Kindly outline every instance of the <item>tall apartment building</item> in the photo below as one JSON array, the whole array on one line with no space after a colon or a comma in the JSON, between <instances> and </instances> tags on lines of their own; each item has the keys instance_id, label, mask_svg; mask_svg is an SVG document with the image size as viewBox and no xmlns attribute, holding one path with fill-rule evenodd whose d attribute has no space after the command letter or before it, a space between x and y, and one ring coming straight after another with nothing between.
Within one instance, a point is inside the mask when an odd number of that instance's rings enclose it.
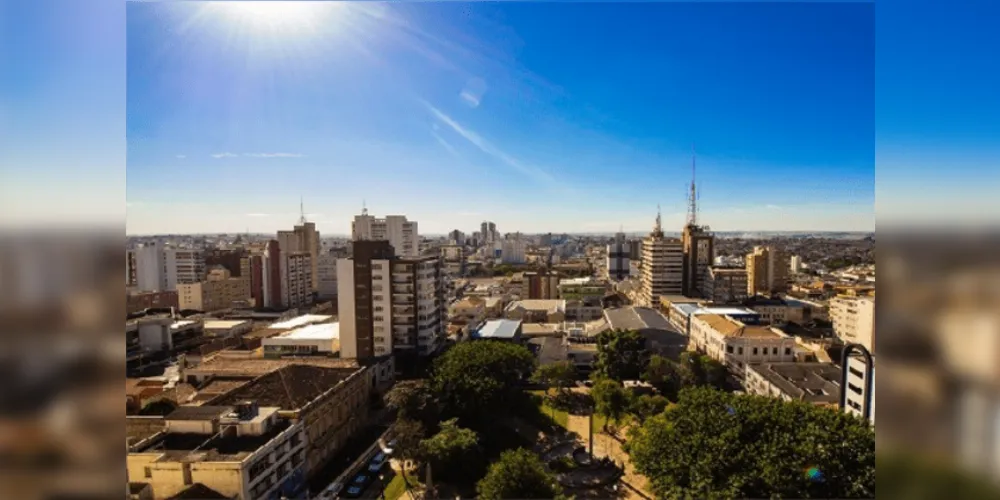
<instances>
[{"instance_id":1,"label":"tall apartment building","mask_svg":"<svg viewBox=\"0 0 1000 500\"><path fill-rule=\"evenodd\" d=\"M870 352L875 353L874 335L875 315L875 299L871 297L842 296L831 299L829 306L829 313L833 326L835 334L845 342L861 344Z\"/></svg>"},{"instance_id":2,"label":"tall apartment building","mask_svg":"<svg viewBox=\"0 0 1000 500\"><path fill-rule=\"evenodd\" d=\"M341 356L345 358L369 359L394 354L408 354L424 356L434 353L440 346L445 334L444 326L446 317L441 262L439 256L409 257L398 257L388 241L370 241L360 240L353 243L353 257L337 261Z\"/></svg>"},{"instance_id":3,"label":"tall apartment building","mask_svg":"<svg viewBox=\"0 0 1000 500\"><path fill-rule=\"evenodd\" d=\"M312 296L311 265L311 258L308 252L283 252L277 240L271 240L265 245L264 249L250 258L250 292L257 308L284 309L302 307L310 304Z\"/></svg>"},{"instance_id":4,"label":"tall apartment building","mask_svg":"<svg viewBox=\"0 0 1000 500\"><path fill-rule=\"evenodd\" d=\"M319 281L316 286L318 298L323 299L329 299L337 296L338 292L337 271L336 273L337 261L337 256L328 253L319 255L317 266L317 276Z\"/></svg>"},{"instance_id":5,"label":"tall apartment building","mask_svg":"<svg viewBox=\"0 0 1000 500\"><path fill-rule=\"evenodd\" d=\"M126 249L125 286L128 288L137 286L137 277L136 254L134 249Z\"/></svg>"},{"instance_id":6,"label":"tall apartment building","mask_svg":"<svg viewBox=\"0 0 1000 500\"><path fill-rule=\"evenodd\" d=\"M281 250L288 253L295 252L305 252L309 254L310 258L310 275L313 286L318 286L319 280L318 271L318 267L320 252L320 235L315 227L315 223L304 221L304 215L299 225L294 226L293 230L278 231L277 238Z\"/></svg>"},{"instance_id":7,"label":"tall apartment building","mask_svg":"<svg viewBox=\"0 0 1000 500\"><path fill-rule=\"evenodd\" d=\"M553 300L559 298L559 274L553 271L547 272L525 272L523 276L521 298L523 300Z\"/></svg>"},{"instance_id":8,"label":"tall apartment building","mask_svg":"<svg viewBox=\"0 0 1000 500\"><path fill-rule=\"evenodd\" d=\"M251 305L250 282L249 277L232 277L228 270L220 266L209 271L205 281L188 284L179 284L177 291L179 307L183 309L191 309L207 312L236 307L245 307Z\"/></svg>"},{"instance_id":9,"label":"tall apartment building","mask_svg":"<svg viewBox=\"0 0 1000 500\"><path fill-rule=\"evenodd\" d=\"M420 241L417 222L407 220L405 216L397 215L390 215L380 219L368 214L365 208L361 215L357 215L352 223L352 240L357 241L388 241L398 256L403 257L416 257L420 255Z\"/></svg>"},{"instance_id":10,"label":"tall apartment building","mask_svg":"<svg viewBox=\"0 0 1000 500\"><path fill-rule=\"evenodd\" d=\"M465 245L466 238L463 232L457 229L455 229L449 233L448 238L450 244L457 245Z\"/></svg>"},{"instance_id":11,"label":"tall apartment building","mask_svg":"<svg viewBox=\"0 0 1000 500\"><path fill-rule=\"evenodd\" d=\"M501 262L507 264L523 264L526 260L527 242L521 239L519 234L506 238L501 245Z\"/></svg>"},{"instance_id":12,"label":"tall apartment building","mask_svg":"<svg viewBox=\"0 0 1000 500\"><path fill-rule=\"evenodd\" d=\"M461 245L445 245L440 248L444 275L454 278L464 276L466 264L465 247Z\"/></svg>"},{"instance_id":13,"label":"tall apartment building","mask_svg":"<svg viewBox=\"0 0 1000 500\"><path fill-rule=\"evenodd\" d=\"M682 295L690 297L704 296L704 281L709 269L714 261L714 235L710 233L707 227L688 223L683 229L682 238L684 258Z\"/></svg>"},{"instance_id":14,"label":"tall apartment building","mask_svg":"<svg viewBox=\"0 0 1000 500\"><path fill-rule=\"evenodd\" d=\"M200 251L192 249L167 248L159 244L152 244L133 249L131 258L135 280L135 287L137 291L149 292L156 291L171 291L176 290L178 284L191 283L196 283L204 279L205 273L205 262L204 257Z\"/></svg>"},{"instance_id":15,"label":"tall apartment building","mask_svg":"<svg viewBox=\"0 0 1000 500\"><path fill-rule=\"evenodd\" d=\"M642 246L643 252L642 262L640 304L649 307L657 307L659 303L659 297L666 295L678 295L682 293L683 285L683 278L684 254L682 241L676 238L668 238L664 236L661 224L661 216L658 212L653 230L643 242Z\"/></svg>"},{"instance_id":16,"label":"tall apartment building","mask_svg":"<svg viewBox=\"0 0 1000 500\"><path fill-rule=\"evenodd\" d=\"M496 223L485 221L481 223L481 233L482 243L491 243L499 240L499 235L496 227Z\"/></svg>"},{"instance_id":17,"label":"tall apartment building","mask_svg":"<svg viewBox=\"0 0 1000 500\"><path fill-rule=\"evenodd\" d=\"M787 291L788 285L789 262L787 254L773 247L767 246L757 246L746 258L746 265L748 288L748 295L769 295Z\"/></svg>"},{"instance_id":18,"label":"tall apartment building","mask_svg":"<svg viewBox=\"0 0 1000 500\"><path fill-rule=\"evenodd\" d=\"M744 301L747 297L747 269L741 268L709 267L702 288L704 297L716 303L736 303Z\"/></svg>"},{"instance_id":19,"label":"tall apartment building","mask_svg":"<svg viewBox=\"0 0 1000 500\"><path fill-rule=\"evenodd\" d=\"M797 255L790 256L790 270L792 275L800 274L804 268L803 265L802 257Z\"/></svg>"},{"instance_id":20,"label":"tall apartment building","mask_svg":"<svg viewBox=\"0 0 1000 500\"><path fill-rule=\"evenodd\" d=\"M233 249L213 249L207 250L204 254L206 269L221 266L227 269L230 273L232 277L241 277L246 276L249 271L249 257L250 253L247 249L241 248Z\"/></svg>"},{"instance_id":21,"label":"tall apartment building","mask_svg":"<svg viewBox=\"0 0 1000 500\"><path fill-rule=\"evenodd\" d=\"M624 233L617 233L614 241L607 246L606 253L606 266L608 279L616 281L622 281L628 279L630 275L630 260L631 246L630 242L626 241Z\"/></svg>"}]
</instances>

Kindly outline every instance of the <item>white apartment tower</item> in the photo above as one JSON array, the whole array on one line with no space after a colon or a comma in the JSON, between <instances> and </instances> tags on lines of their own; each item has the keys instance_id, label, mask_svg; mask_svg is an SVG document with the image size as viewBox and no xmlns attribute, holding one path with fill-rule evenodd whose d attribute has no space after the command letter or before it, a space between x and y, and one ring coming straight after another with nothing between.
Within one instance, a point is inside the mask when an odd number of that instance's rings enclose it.
<instances>
[{"instance_id":1,"label":"white apartment tower","mask_svg":"<svg viewBox=\"0 0 1000 500\"><path fill-rule=\"evenodd\" d=\"M683 283L684 254L682 241L677 238L668 238L664 236L661 223L661 215L658 210L654 229L643 242L642 272L640 301L642 305L649 307L656 307L659 302L659 297L666 295L678 295L682 293Z\"/></svg>"},{"instance_id":2,"label":"white apartment tower","mask_svg":"<svg viewBox=\"0 0 1000 500\"><path fill-rule=\"evenodd\" d=\"M153 244L137 248L134 251L136 287L139 291L175 291L178 284L188 284L201 282L206 275L205 260L201 251L193 249L166 248L159 244Z\"/></svg>"},{"instance_id":3,"label":"white apartment tower","mask_svg":"<svg viewBox=\"0 0 1000 500\"><path fill-rule=\"evenodd\" d=\"M446 318L441 260L436 256L410 258L397 256L387 241L354 241L352 258L337 260L341 355L345 358L369 359L393 354L423 356L436 352L444 338L444 322Z\"/></svg>"},{"instance_id":4,"label":"white apartment tower","mask_svg":"<svg viewBox=\"0 0 1000 500\"><path fill-rule=\"evenodd\" d=\"M388 241L393 248L397 256L404 257L415 257L420 256L418 227L416 221L408 221L404 215L390 215L380 219L368 214L367 209L363 209L362 214L356 216L352 224L352 240L357 241Z\"/></svg>"}]
</instances>

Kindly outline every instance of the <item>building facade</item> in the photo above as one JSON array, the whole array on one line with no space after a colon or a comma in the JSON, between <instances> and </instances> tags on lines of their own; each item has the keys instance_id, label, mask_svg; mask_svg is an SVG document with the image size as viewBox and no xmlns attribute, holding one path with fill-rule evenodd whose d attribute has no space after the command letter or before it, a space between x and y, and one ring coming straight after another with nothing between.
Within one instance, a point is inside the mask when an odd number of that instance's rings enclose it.
<instances>
[{"instance_id":1,"label":"building facade","mask_svg":"<svg viewBox=\"0 0 1000 500\"><path fill-rule=\"evenodd\" d=\"M714 235L710 233L708 227L689 224L684 227L682 234L682 240L684 257L682 294L689 297L698 297L705 296L705 287L704 283L709 269L714 262Z\"/></svg>"},{"instance_id":2,"label":"building facade","mask_svg":"<svg viewBox=\"0 0 1000 500\"><path fill-rule=\"evenodd\" d=\"M746 265L748 288L748 295L770 295L787 291L788 287L789 264L787 254L773 247L765 246L759 246L746 256Z\"/></svg>"},{"instance_id":3,"label":"building facade","mask_svg":"<svg viewBox=\"0 0 1000 500\"><path fill-rule=\"evenodd\" d=\"M703 285L703 291L704 297L716 303L724 304L741 302L746 299L748 290L746 269L737 268L709 267Z\"/></svg>"},{"instance_id":4,"label":"building facade","mask_svg":"<svg viewBox=\"0 0 1000 500\"><path fill-rule=\"evenodd\" d=\"M558 273L551 271L546 272L527 272L523 273L521 299L542 300L557 299L559 296L559 278Z\"/></svg>"},{"instance_id":5,"label":"building facade","mask_svg":"<svg viewBox=\"0 0 1000 500\"><path fill-rule=\"evenodd\" d=\"M312 303L312 273L311 258L309 252L283 252L277 240L270 240L262 250L250 258L250 291L256 307L268 309L287 309L307 306Z\"/></svg>"},{"instance_id":6,"label":"building facade","mask_svg":"<svg viewBox=\"0 0 1000 500\"><path fill-rule=\"evenodd\" d=\"M310 260L309 266L310 278L310 283L314 286L309 292L316 291L319 281L318 268L320 253L320 235L313 222L307 222L303 220L301 224L294 226L293 230L287 231L279 231L277 234L277 239L280 249L285 253L296 253L303 252L308 253Z\"/></svg>"},{"instance_id":7,"label":"building facade","mask_svg":"<svg viewBox=\"0 0 1000 500\"><path fill-rule=\"evenodd\" d=\"M514 236L506 239L501 243L501 262L505 264L521 264L525 263L526 259L527 242L521 239L519 235Z\"/></svg>"},{"instance_id":8,"label":"building facade","mask_svg":"<svg viewBox=\"0 0 1000 500\"><path fill-rule=\"evenodd\" d=\"M683 243L680 239L664 237L661 224L661 217L658 212L653 231L643 242L642 247L643 253L641 278L640 305L647 307L657 307L659 303L659 297L667 295L678 295L682 294L684 277L683 270L684 262Z\"/></svg>"},{"instance_id":9,"label":"building facade","mask_svg":"<svg viewBox=\"0 0 1000 500\"><path fill-rule=\"evenodd\" d=\"M316 265L318 282L316 287L318 299L330 299L336 297L338 292L337 275L337 257L331 254L321 254Z\"/></svg>"},{"instance_id":10,"label":"building facade","mask_svg":"<svg viewBox=\"0 0 1000 500\"><path fill-rule=\"evenodd\" d=\"M177 292L180 309L190 309L207 312L236 307L245 307L252 306L249 277L232 277L228 269L220 266L209 271L205 281L189 284L179 284Z\"/></svg>"},{"instance_id":11,"label":"building facade","mask_svg":"<svg viewBox=\"0 0 1000 500\"><path fill-rule=\"evenodd\" d=\"M390 355L395 352L407 353L423 356L434 353L443 341L445 319L443 278L440 259L436 256L409 258L397 257L388 241L354 241L353 258L341 259L337 262L341 350L341 357L364 359Z\"/></svg>"},{"instance_id":12,"label":"building facade","mask_svg":"<svg viewBox=\"0 0 1000 500\"><path fill-rule=\"evenodd\" d=\"M842 295L834 298L829 302L829 313L833 326L835 334L846 343L855 343L860 344L873 353L875 352L874 336L875 318L875 299L871 297L859 297Z\"/></svg>"},{"instance_id":13,"label":"building facade","mask_svg":"<svg viewBox=\"0 0 1000 500\"><path fill-rule=\"evenodd\" d=\"M759 363L747 365L744 386L748 394L772 397L788 401L801 401L823 406L835 407L839 402L841 392L840 381L842 370L832 363Z\"/></svg>"},{"instance_id":14,"label":"building facade","mask_svg":"<svg viewBox=\"0 0 1000 500\"><path fill-rule=\"evenodd\" d=\"M466 262L465 247L457 243L452 245L444 245L440 249L444 274L452 278L464 276L466 272Z\"/></svg>"},{"instance_id":15,"label":"building facade","mask_svg":"<svg viewBox=\"0 0 1000 500\"><path fill-rule=\"evenodd\" d=\"M383 218L377 218L368 214L366 209L361 215L356 216L352 224L352 240L357 241L388 241L397 256L404 257L416 257L420 255L420 240L418 232L418 225L416 221L408 221L406 217L401 215L390 215Z\"/></svg>"},{"instance_id":16,"label":"building facade","mask_svg":"<svg viewBox=\"0 0 1000 500\"><path fill-rule=\"evenodd\" d=\"M625 240L625 235L622 233L618 233L615 240L606 247L606 266L608 279L616 281L620 281L627 280L630 275L630 266L631 244Z\"/></svg>"},{"instance_id":17,"label":"building facade","mask_svg":"<svg viewBox=\"0 0 1000 500\"><path fill-rule=\"evenodd\" d=\"M740 378L745 377L746 365L752 363L774 363L793 362L796 344L795 339L775 328L745 324L730 317L716 314L700 314L691 316L690 327L690 343L695 349L724 364L731 373Z\"/></svg>"}]
</instances>

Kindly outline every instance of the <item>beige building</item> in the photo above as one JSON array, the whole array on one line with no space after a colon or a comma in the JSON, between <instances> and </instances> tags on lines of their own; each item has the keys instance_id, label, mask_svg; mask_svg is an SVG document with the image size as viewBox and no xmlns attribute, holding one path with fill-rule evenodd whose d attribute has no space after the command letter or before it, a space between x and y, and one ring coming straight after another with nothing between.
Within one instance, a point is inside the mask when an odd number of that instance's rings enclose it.
<instances>
[{"instance_id":1,"label":"beige building","mask_svg":"<svg viewBox=\"0 0 1000 500\"><path fill-rule=\"evenodd\" d=\"M220 266L209 271L205 281L191 284L179 284L177 289L179 308L184 309L191 309L208 312L235 307L245 307L254 305L250 292L250 282L249 277L234 278L228 270Z\"/></svg>"},{"instance_id":2,"label":"beige building","mask_svg":"<svg viewBox=\"0 0 1000 500\"><path fill-rule=\"evenodd\" d=\"M787 254L773 247L765 246L757 246L746 258L746 266L748 290L748 295L769 295L787 291L788 287L789 264Z\"/></svg>"},{"instance_id":3,"label":"beige building","mask_svg":"<svg viewBox=\"0 0 1000 500\"><path fill-rule=\"evenodd\" d=\"M705 297L715 303L724 304L741 302L747 298L748 282L746 269L736 268L710 267L707 271L703 285L703 293Z\"/></svg>"},{"instance_id":4,"label":"beige building","mask_svg":"<svg viewBox=\"0 0 1000 500\"><path fill-rule=\"evenodd\" d=\"M846 343L857 343L862 345L871 352L875 353L874 338L875 312L875 299L871 297L838 296L832 299L829 304L829 312L835 334Z\"/></svg>"},{"instance_id":5,"label":"beige building","mask_svg":"<svg viewBox=\"0 0 1000 500\"><path fill-rule=\"evenodd\" d=\"M747 393L777 398L787 401L801 401L823 406L838 407L841 393L840 381L843 370L831 363L792 363L760 363L747 365L744 383Z\"/></svg>"},{"instance_id":6,"label":"beige building","mask_svg":"<svg viewBox=\"0 0 1000 500\"><path fill-rule=\"evenodd\" d=\"M467 297L452 304L449 308L448 316L450 324L462 326L466 332L476 329L480 325L486 320L486 299L478 297Z\"/></svg>"},{"instance_id":7,"label":"beige building","mask_svg":"<svg viewBox=\"0 0 1000 500\"><path fill-rule=\"evenodd\" d=\"M401 257L416 257L420 255L418 225L416 221L408 221L406 217L401 215L390 215L380 219L368 214L367 209L363 209L362 214L355 216L352 226L352 241L388 241L393 248L395 255Z\"/></svg>"},{"instance_id":8,"label":"beige building","mask_svg":"<svg viewBox=\"0 0 1000 500\"><path fill-rule=\"evenodd\" d=\"M566 321L566 301L562 300L521 300L510 303L506 308L504 312L505 319L521 321L525 323L561 323Z\"/></svg>"},{"instance_id":9,"label":"beige building","mask_svg":"<svg viewBox=\"0 0 1000 500\"><path fill-rule=\"evenodd\" d=\"M664 237L661 224L661 217L658 212L653 231L643 240L642 249L641 288L639 295L639 305L647 307L658 307L660 297L667 295L680 295L683 289L684 277L684 248L681 239Z\"/></svg>"},{"instance_id":10,"label":"beige building","mask_svg":"<svg viewBox=\"0 0 1000 500\"><path fill-rule=\"evenodd\" d=\"M148 484L156 500L169 498L199 483L226 496L247 500L271 498L281 490L302 489L301 479L306 461L307 447L303 425L280 417L278 407L258 407L256 402L250 401L227 406L182 406L164 418L164 429L128 445L127 474L131 482Z\"/></svg>"},{"instance_id":11,"label":"beige building","mask_svg":"<svg viewBox=\"0 0 1000 500\"><path fill-rule=\"evenodd\" d=\"M281 269L280 275L281 283L282 301L286 308L294 308L306 306L312 303L312 263L310 254L306 252L300 252L288 253L282 252L280 261Z\"/></svg>"},{"instance_id":12,"label":"beige building","mask_svg":"<svg viewBox=\"0 0 1000 500\"><path fill-rule=\"evenodd\" d=\"M785 334L780 329L765 326L747 325L728 316L713 314L700 314L691 316L690 335L690 346L699 351L724 364L730 372L739 377L744 377L747 364L757 363L794 362L796 339Z\"/></svg>"},{"instance_id":13,"label":"beige building","mask_svg":"<svg viewBox=\"0 0 1000 500\"><path fill-rule=\"evenodd\" d=\"M306 222L303 214L302 221L290 231L278 231L277 238L281 252L288 253L307 252L310 257L309 269L311 282L310 292L317 290L320 282L319 278L320 236L313 222Z\"/></svg>"},{"instance_id":14,"label":"beige building","mask_svg":"<svg viewBox=\"0 0 1000 500\"><path fill-rule=\"evenodd\" d=\"M705 280L714 260L714 236L707 226L698 226L692 222L685 226L682 233L682 238L684 258L683 271L684 280L682 290L683 295L690 297L705 296Z\"/></svg>"}]
</instances>

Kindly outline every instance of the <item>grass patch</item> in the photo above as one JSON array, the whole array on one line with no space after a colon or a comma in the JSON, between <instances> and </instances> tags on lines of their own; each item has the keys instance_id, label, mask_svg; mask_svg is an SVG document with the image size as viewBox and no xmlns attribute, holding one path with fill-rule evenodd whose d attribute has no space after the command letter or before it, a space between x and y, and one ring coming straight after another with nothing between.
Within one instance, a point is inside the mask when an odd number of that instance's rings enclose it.
<instances>
[{"instance_id":1,"label":"grass patch","mask_svg":"<svg viewBox=\"0 0 1000 500\"><path fill-rule=\"evenodd\" d=\"M553 423L567 429L568 421L568 413L564 410L556 408L550 405L546 395L546 391L539 390L528 391L531 396L533 401L542 417L546 417Z\"/></svg>"},{"instance_id":2,"label":"grass patch","mask_svg":"<svg viewBox=\"0 0 1000 500\"><path fill-rule=\"evenodd\" d=\"M406 487L403 477L399 474L395 474L393 478L385 488L385 498L388 500L396 500L404 496Z\"/></svg>"}]
</instances>

